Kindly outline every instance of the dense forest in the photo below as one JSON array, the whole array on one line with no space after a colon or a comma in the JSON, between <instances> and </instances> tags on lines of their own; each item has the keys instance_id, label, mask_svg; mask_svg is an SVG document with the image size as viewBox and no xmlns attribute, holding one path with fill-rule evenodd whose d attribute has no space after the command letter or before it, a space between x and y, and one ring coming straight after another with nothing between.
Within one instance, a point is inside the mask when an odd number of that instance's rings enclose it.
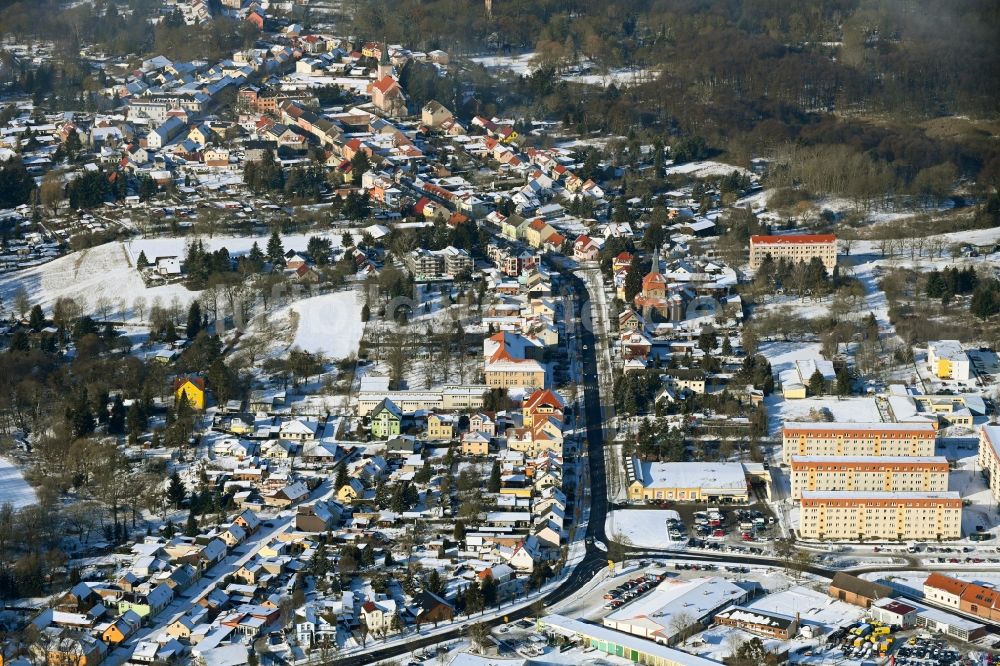
<instances>
[{"instance_id":1,"label":"dense forest","mask_svg":"<svg viewBox=\"0 0 1000 666\"><path fill-rule=\"evenodd\" d=\"M360 42L382 38L417 49L446 48L455 58L444 77L428 64L412 63L401 70L401 84L416 108L434 98L454 108L462 117L503 115L518 119L520 129L533 119L556 119L574 133L598 132L669 145L671 159L697 159L724 152L730 162L747 164L752 155L772 158L771 186L784 188L841 195L878 207L900 194L932 202L958 182L970 183L973 196L983 199L1000 185L1000 144L994 122L1000 103L1000 4L987 0L803 0L794 4L772 0L621 0L607 4L584 0L489 0L471 2L454 0L359 0L340 24ZM0 33L12 39L41 38L54 41L53 65L36 70L1 66L16 86L57 108L89 108L103 101L80 91L93 91L105 83L103 74L82 64L79 45L91 45L110 56L162 54L172 58L216 58L252 42L254 35L228 18L189 27L170 14L151 30L148 23L160 8L150 0L70 6L50 1L0 0ZM637 85L600 87L563 80L560 76L582 62L599 72L626 66L649 73ZM531 75L494 74L457 56L530 52L536 53Z\"/></svg>"},{"instance_id":2,"label":"dense forest","mask_svg":"<svg viewBox=\"0 0 1000 666\"><path fill-rule=\"evenodd\" d=\"M842 146L840 158L826 162L869 173L873 186L889 192L898 185L928 192L954 172L994 187L1000 177L1000 154L992 130L972 124L928 127L929 120L943 116L992 117L1000 106L1000 63L994 46L1000 37L1000 5L987 0L870 2L863 0L806 0L793 4L771 0L628 0L611 4L562 0L493 2L490 16L484 4L451 0L402 0L388 8L383 0L363 0L353 18L356 34L379 36L420 48L444 48L454 53L501 54L535 50L534 74L502 81L477 66L451 67L448 84L428 82L426 76L403 76L408 95L420 101L435 95L450 100L458 89L473 93L466 113L557 119L573 130L645 136L698 137L742 162L752 155L786 157L790 146L815 149L796 157L824 155L830 146ZM563 81L558 75L586 58L599 70L628 66L653 72L641 86L600 88Z\"/></svg>"}]
</instances>

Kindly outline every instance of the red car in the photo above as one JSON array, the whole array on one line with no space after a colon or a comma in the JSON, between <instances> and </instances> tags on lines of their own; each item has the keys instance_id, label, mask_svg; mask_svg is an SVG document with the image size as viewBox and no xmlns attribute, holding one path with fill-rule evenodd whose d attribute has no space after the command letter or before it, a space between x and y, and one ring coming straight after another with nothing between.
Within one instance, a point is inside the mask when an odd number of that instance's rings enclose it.
<instances>
[{"instance_id":1,"label":"red car","mask_svg":"<svg viewBox=\"0 0 1000 666\"><path fill-rule=\"evenodd\" d=\"M753 538L751 534L747 532L743 532L741 536L742 540L745 541L753 541Z\"/></svg>"},{"instance_id":2,"label":"red car","mask_svg":"<svg viewBox=\"0 0 1000 666\"><path fill-rule=\"evenodd\" d=\"M720 538L725 536L725 532L721 529L717 529L713 531L712 536Z\"/></svg>"}]
</instances>

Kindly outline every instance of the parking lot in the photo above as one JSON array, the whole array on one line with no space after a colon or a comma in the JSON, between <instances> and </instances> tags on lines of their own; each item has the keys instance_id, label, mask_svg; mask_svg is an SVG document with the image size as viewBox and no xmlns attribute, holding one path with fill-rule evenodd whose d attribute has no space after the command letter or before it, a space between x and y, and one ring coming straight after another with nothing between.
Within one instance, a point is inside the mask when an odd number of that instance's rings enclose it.
<instances>
[{"instance_id":1,"label":"parking lot","mask_svg":"<svg viewBox=\"0 0 1000 666\"><path fill-rule=\"evenodd\" d=\"M961 653L942 639L936 639L929 636L915 636L898 648L895 654L895 666L950 666L960 664L971 664L976 663L971 658L963 657Z\"/></svg>"},{"instance_id":2,"label":"parking lot","mask_svg":"<svg viewBox=\"0 0 1000 666\"><path fill-rule=\"evenodd\" d=\"M652 590L655 586L665 578L663 574L648 572L639 576L627 580L604 594L605 603L602 607L606 610L614 610Z\"/></svg>"}]
</instances>

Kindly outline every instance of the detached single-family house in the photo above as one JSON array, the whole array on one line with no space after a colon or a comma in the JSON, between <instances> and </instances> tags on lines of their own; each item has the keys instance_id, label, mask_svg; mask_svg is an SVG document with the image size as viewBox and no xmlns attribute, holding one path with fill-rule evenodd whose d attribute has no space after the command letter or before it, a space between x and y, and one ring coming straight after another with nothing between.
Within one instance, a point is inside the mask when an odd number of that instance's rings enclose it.
<instances>
[{"instance_id":1,"label":"detached single-family house","mask_svg":"<svg viewBox=\"0 0 1000 666\"><path fill-rule=\"evenodd\" d=\"M402 412L391 399L385 398L380 402L370 414L371 422L370 431L373 438L378 439L387 439L401 434L402 416Z\"/></svg>"}]
</instances>

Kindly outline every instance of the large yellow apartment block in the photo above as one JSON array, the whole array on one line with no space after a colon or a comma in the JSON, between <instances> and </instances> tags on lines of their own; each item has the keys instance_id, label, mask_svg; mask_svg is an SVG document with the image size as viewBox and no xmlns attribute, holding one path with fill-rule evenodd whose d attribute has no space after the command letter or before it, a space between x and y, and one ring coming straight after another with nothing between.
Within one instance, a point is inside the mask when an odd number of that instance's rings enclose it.
<instances>
[{"instance_id":1,"label":"large yellow apartment block","mask_svg":"<svg viewBox=\"0 0 1000 666\"><path fill-rule=\"evenodd\" d=\"M790 466L791 489L793 499L800 499L804 491L908 492L943 492L948 490L949 463L945 457L881 457L861 456L847 457L825 456L792 456Z\"/></svg>"},{"instance_id":2,"label":"large yellow apartment block","mask_svg":"<svg viewBox=\"0 0 1000 666\"><path fill-rule=\"evenodd\" d=\"M798 531L801 538L806 539L859 541L864 540L923 540L956 539L961 537L962 501L958 492L920 493L886 492L861 493L804 491L801 496Z\"/></svg>"},{"instance_id":3,"label":"large yellow apartment block","mask_svg":"<svg viewBox=\"0 0 1000 666\"><path fill-rule=\"evenodd\" d=\"M790 464L792 456L866 456L929 457L934 456L937 433L937 424L927 422L903 423L835 423L795 422L787 421L783 428L783 461Z\"/></svg>"}]
</instances>

